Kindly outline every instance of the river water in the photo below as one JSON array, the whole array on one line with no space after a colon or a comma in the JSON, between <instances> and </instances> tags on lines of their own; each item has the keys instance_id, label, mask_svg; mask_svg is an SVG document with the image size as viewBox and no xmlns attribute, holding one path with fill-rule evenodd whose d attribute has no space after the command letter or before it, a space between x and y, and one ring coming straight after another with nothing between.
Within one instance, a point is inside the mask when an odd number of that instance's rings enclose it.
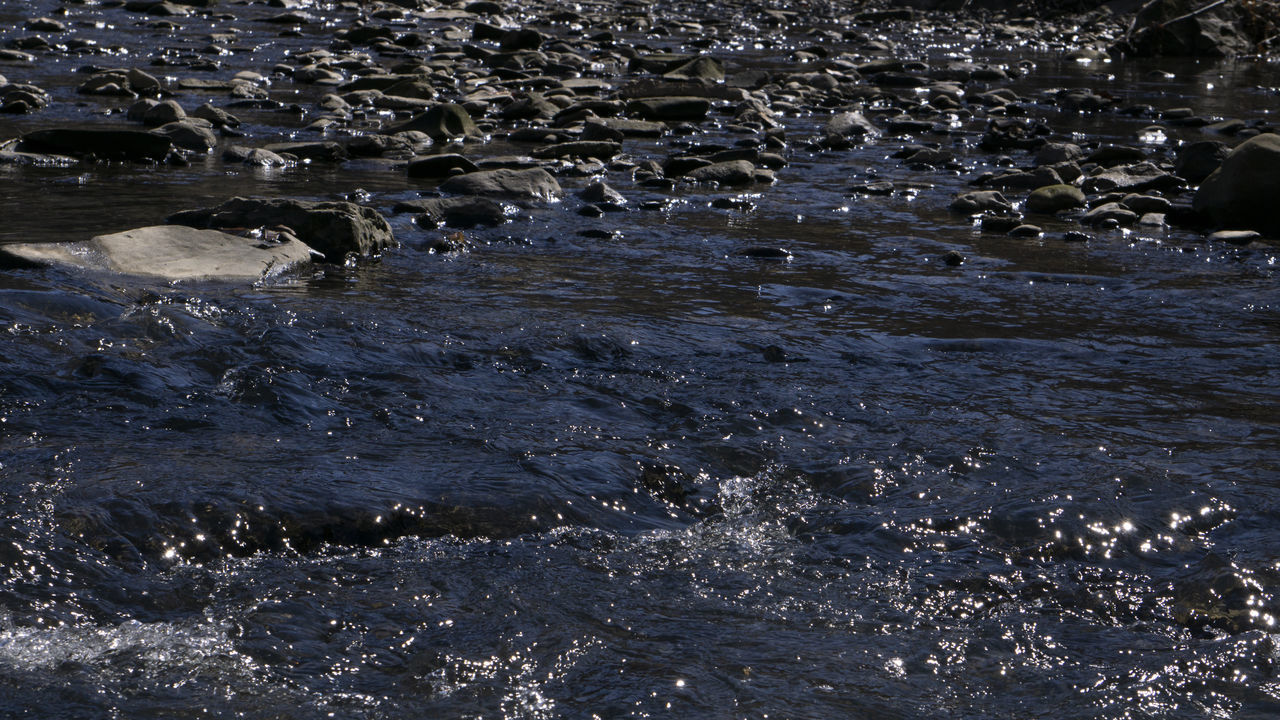
<instances>
[{"instance_id":1,"label":"river water","mask_svg":"<svg viewBox=\"0 0 1280 720\"><path fill-rule=\"evenodd\" d=\"M422 188L377 162L260 172L223 164L216 153L186 168L112 165L0 169L0 241L74 239L144 224L236 194L359 199L389 215L403 246L374 261L250 287L208 283L167 285L53 269L4 271L0 286L0 668L0 716L42 718L242 717L246 718L597 717L814 718L1262 718L1280 716L1275 617L1280 566L1280 315L1275 244L1226 247L1171 229L1101 231L1085 244L1060 239L1075 223L1047 220L1042 239L980 233L946 206L992 158L973 148L985 122L972 119L943 140L974 172L913 172L890 158L901 138L818 155L795 142L775 185L746 191L648 190L609 175L634 209L595 220L576 215L578 178L561 178L571 196L499 228L469 230L470 251L442 256L427 249L439 235L389 211ZM1162 107L1192 106L1209 115L1264 119L1274 103L1274 66L1200 63L1067 63L1053 50L896 36L914 57L973 56L1030 66L1017 91L1084 85ZM34 66L0 68L12 81L36 80L55 96L47 111L0 122L5 138L114 105L74 95L74 67L123 61L47 55ZM1133 145L1150 119L1071 114L1032 104L1062 134ZM293 44L317 43L246 22L240 39L258 48L226 69L267 69ZM106 25L79 31L146 52L156 40L119 9L78 9ZM848 187L878 177L913 186L886 199L848 193ZM265 113L248 124L254 141L290 131ZM8 29L55 6L38 2L4 11ZM788 117L788 134L802 139L826 118ZM790 261L740 255L754 246L786 248ZM657 141L628 140L632 155L663 157ZM477 157L509 151L496 141L465 149ZM200 42L210 20L167 42ZM1196 128L1177 128L1167 143L1200 137ZM727 210L709 204L725 196L747 201ZM952 249L967 258L957 267L939 260Z\"/></svg>"}]
</instances>

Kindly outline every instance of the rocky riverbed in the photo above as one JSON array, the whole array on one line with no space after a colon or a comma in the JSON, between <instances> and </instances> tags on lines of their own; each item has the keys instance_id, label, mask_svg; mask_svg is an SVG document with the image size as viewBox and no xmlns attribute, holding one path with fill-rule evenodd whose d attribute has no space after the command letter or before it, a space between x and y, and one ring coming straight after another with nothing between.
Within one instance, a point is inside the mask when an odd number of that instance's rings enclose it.
<instances>
[{"instance_id":1,"label":"rocky riverbed","mask_svg":"<svg viewBox=\"0 0 1280 720\"><path fill-rule=\"evenodd\" d=\"M0 489L9 523L0 539L0 714L15 717L167 717L178 711L240 717L848 717L1268 717L1280 708L1275 662L1280 420L1275 415L1280 161L1274 8L1270 3L848 3L624 1L603 3L41 0L0 6L0 327L9 334L0 381Z\"/></svg>"}]
</instances>

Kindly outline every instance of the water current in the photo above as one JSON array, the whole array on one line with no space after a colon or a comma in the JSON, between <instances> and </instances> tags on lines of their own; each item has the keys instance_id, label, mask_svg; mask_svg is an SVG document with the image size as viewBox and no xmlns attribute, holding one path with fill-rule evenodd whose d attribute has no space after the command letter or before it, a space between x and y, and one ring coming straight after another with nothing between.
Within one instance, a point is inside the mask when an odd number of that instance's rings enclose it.
<instances>
[{"instance_id":1,"label":"water current","mask_svg":"<svg viewBox=\"0 0 1280 720\"><path fill-rule=\"evenodd\" d=\"M438 236L389 211L422 189L400 171L372 161L260 171L224 164L216 153L189 166L0 167L0 241L71 240L145 224L237 194L360 200L390 217L402 246L374 261L251 286L157 283L53 269L5 270L0 286L0 716L18 718L416 718L433 717L976 718L1264 718L1280 716L1275 617L1280 566L1280 315L1275 244L1217 245L1172 228L1102 231L1086 244L1061 241L1074 224L1047 219L1041 239L979 233L946 205L991 158L972 149L985 123L975 118L942 139L974 172L915 172L888 158L903 141L886 137L842 152L810 153L795 142L775 185L745 192L623 187L632 211L580 218L575 199L527 209L504 227L469 230L470 251L444 256L428 250ZM929 35L892 37L914 59L970 57L1027 69L1012 87L1029 98L1046 88L1085 86L1161 107L1191 106L1208 115L1266 119L1276 100L1274 66L1207 62L1067 63L1056 50ZM4 138L120 104L74 95L76 66L131 64L160 45L193 46L236 24L254 59L230 64L267 71L286 52L324 41L241 20L199 20L172 34L145 29L117 8L80 34L133 49L130 57L48 57L3 73L50 89L55 104L35 115L0 120ZM1048 103L1031 108L1066 135L1134 145L1149 119L1064 113ZM251 138L289 137L294 117L243 112ZM3 3L9 35L57 2ZM873 178L911 188L884 199L847 191ZM825 117L787 117L790 137L810 135ZM767 64L770 52L722 49L734 64ZM752 246L785 247L790 261L740 255ZM662 157L659 141L627 140L627 153ZM498 140L464 148L476 156L509 152ZM1191 127L1151 142L1197 138ZM951 249L967 258L959 267L939 261ZM254 4L233 12L280 12ZM561 178L571 192L588 179Z\"/></svg>"}]
</instances>

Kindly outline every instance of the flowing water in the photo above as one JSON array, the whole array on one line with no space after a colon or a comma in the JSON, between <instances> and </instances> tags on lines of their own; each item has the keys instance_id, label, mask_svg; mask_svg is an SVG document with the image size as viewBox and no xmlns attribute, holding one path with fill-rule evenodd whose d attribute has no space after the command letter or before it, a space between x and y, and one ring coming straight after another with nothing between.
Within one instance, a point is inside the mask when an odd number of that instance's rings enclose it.
<instances>
[{"instance_id":1,"label":"flowing water","mask_svg":"<svg viewBox=\"0 0 1280 720\"><path fill-rule=\"evenodd\" d=\"M0 716L42 718L706 717L711 718L1265 718L1280 715L1275 616L1280 565L1280 314L1275 245L1219 246L1177 230L1102 231L1086 244L1060 240L1075 223L1048 221L1038 240L979 233L946 205L991 158L973 148L984 122L971 120L946 138L974 173L914 172L887 158L902 142L886 138L843 152L811 154L796 143L776 185L747 192L653 191L615 180L634 209L592 220L575 214L577 200L528 209L503 228L468 230L471 251L442 256L427 249L439 234L392 216L402 247L373 262L250 287L195 283L170 286L53 269L4 271L0 281L0 671ZM252 172L213 156L187 167L0 168L0 241L75 239L157 221L167 213L243 194L359 199L385 212L420 189L400 172L371 163ZM1264 119L1274 102L1274 66L1163 63L1175 80L1150 81L1151 64L1076 65L1042 48L978 47L901 37L919 56L964 53L1035 64L1016 90L1084 85L1162 107L1193 106L1203 113ZM56 97L49 110L0 123L6 137L84 115L68 74L86 60L53 56L7 77L39 79ZM1116 115L1064 115L1048 104L1032 107L1060 132L1131 145L1150 121ZM248 23L241 38L264 71L296 40ZM874 174L915 188L884 199L847 193ZM119 41L136 16L99 9L112 26L81 30ZM50 2L6 7L6 28L53 6ZM786 247L789 262L738 254L751 246ZM165 42L196 44L210 28L204 20ZM793 117L788 132L802 138L826 118ZM638 157L664 155L656 142L632 140L626 150ZM249 123L256 139L284 129L270 117ZM938 259L952 249L968 258L955 268ZM723 196L747 201L727 210L709 205ZM502 153L497 141L466 152Z\"/></svg>"}]
</instances>

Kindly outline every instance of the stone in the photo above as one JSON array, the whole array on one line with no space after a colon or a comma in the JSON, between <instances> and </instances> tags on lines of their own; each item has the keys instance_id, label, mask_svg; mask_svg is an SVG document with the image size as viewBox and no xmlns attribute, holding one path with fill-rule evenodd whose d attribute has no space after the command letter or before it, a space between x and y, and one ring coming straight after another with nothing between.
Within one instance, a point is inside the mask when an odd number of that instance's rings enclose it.
<instances>
[{"instance_id":1,"label":"stone","mask_svg":"<svg viewBox=\"0 0 1280 720\"><path fill-rule=\"evenodd\" d=\"M578 196L585 201L598 204L605 203L620 206L626 204L626 199L617 191L602 181L597 181L588 185L579 192Z\"/></svg>"},{"instance_id":2,"label":"stone","mask_svg":"<svg viewBox=\"0 0 1280 720\"><path fill-rule=\"evenodd\" d=\"M1102 225L1110 223L1121 225L1130 225L1138 220L1138 215L1115 202L1109 202L1092 209L1081 218L1081 223L1085 225Z\"/></svg>"},{"instance_id":3,"label":"stone","mask_svg":"<svg viewBox=\"0 0 1280 720\"><path fill-rule=\"evenodd\" d=\"M1261 238L1261 233L1250 230L1222 230L1210 234L1207 238L1209 242L1223 242L1240 246L1246 245L1253 241Z\"/></svg>"},{"instance_id":4,"label":"stone","mask_svg":"<svg viewBox=\"0 0 1280 720\"><path fill-rule=\"evenodd\" d=\"M437 142L480 136L480 132L466 109L459 104L445 103L434 106L423 113L402 124L389 129L390 134L408 131L421 131Z\"/></svg>"},{"instance_id":5,"label":"stone","mask_svg":"<svg viewBox=\"0 0 1280 720\"><path fill-rule=\"evenodd\" d=\"M456 153L450 153L417 158L410 162L407 169L408 176L413 178L442 179L455 175L476 172L481 170L474 162Z\"/></svg>"},{"instance_id":6,"label":"stone","mask_svg":"<svg viewBox=\"0 0 1280 720\"><path fill-rule=\"evenodd\" d=\"M310 263L314 254L309 247L286 233L264 233L265 237L245 237L215 230L166 225L139 228L95 237L85 242L8 244L0 246L0 254L10 259L37 265L57 265L172 281L212 280L255 281L276 276Z\"/></svg>"},{"instance_id":7,"label":"stone","mask_svg":"<svg viewBox=\"0 0 1280 720\"><path fill-rule=\"evenodd\" d=\"M23 136L17 149L22 152L49 153L95 158L104 160L159 161L166 159L174 149L174 144L169 138L152 132L137 130L63 128L54 128L29 133Z\"/></svg>"},{"instance_id":8,"label":"stone","mask_svg":"<svg viewBox=\"0 0 1280 720\"><path fill-rule=\"evenodd\" d=\"M725 69L723 63L717 59L706 56L699 56L675 67L663 73L664 77L675 79L698 79L718 82L725 80Z\"/></svg>"},{"instance_id":9,"label":"stone","mask_svg":"<svg viewBox=\"0 0 1280 720\"><path fill-rule=\"evenodd\" d=\"M461 195L476 195L506 198L525 201L553 201L561 198L562 190L559 184L552 175L542 168L531 168L522 170L501 168L493 170L487 170L451 177L439 186L440 191Z\"/></svg>"},{"instance_id":10,"label":"stone","mask_svg":"<svg viewBox=\"0 0 1280 720\"><path fill-rule=\"evenodd\" d=\"M831 118L824 127L824 132L828 135L859 138L869 136L873 137L879 134L879 129L860 112L852 111L838 114Z\"/></svg>"},{"instance_id":11,"label":"stone","mask_svg":"<svg viewBox=\"0 0 1280 720\"><path fill-rule=\"evenodd\" d=\"M1021 238L1030 237L1038 237L1043 235L1043 230L1038 226L1030 224L1020 224L1011 229L1008 233L1011 237L1017 237Z\"/></svg>"},{"instance_id":12,"label":"stone","mask_svg":"<svg viewBox=\"0 0 1280 720\"><path fill-rule=\"evenodd\" d=\"M1026 202L1026 209L1030 212L1048 214L1053 214L1063 210L1083 207L1086 202L1086 196L1079 188L1065 184L1056 184L1038 188L1029 195Z\"/></svg>"},{"instance_id":13,"label":"stone","mask_svg":"<svg viewBox=\"0 0 1280 720\"><path fill-rule=\"evenodd\" d=\"M743 185L750 184L756 181L756 169L753 163L745 160L735 160L731 161L714 163L691 170L684 174L685 178L694 182L703 183L716 183L722 185Z\"/></svg>"},{"instance_id":14,"label":"stone","mask_svg":"<svg viewBox=\"0 0 1280 720\"><path fill-rule=\"evenodd\" d=\"M328 262L341 263L348 253L370 256L396 244L392 228L377 211L348 202L322 201L306 201L283 198L262 199L234 197L216 207L179 212L165 219L167 223L201 228L286 227L300 240L323 255Z\"/></svg>"},{"instance_id":15,"label":"stone","mask_svg":"<svg viewBox=\"0 0 1280 720\"><path fill-rule=\"evenodd\" d=\"M1155 190L1170 190L1183 186L1182 179L1168 173L1150 162L1143 162L1132 165L1112 168L1090 176L1083 180L1081 187L1086 193L1120 192L1133 193Z\"/></svg>"},{"instance_id":16,"label":"stone","mask_svg":"<svg viewBox=\"0 0 1280 720\"><path fill-rule=\"evenodd\" d=\"M576 141L556 144L534 150L532 156L538 158L590 158L602 160L609 160L622 152L622 145L616 142L600 141Z\"/></svg>"},{"instance_id":17,"label":"stone","mask_svg":"<svg viewBox=\"0 0 1280 720\"><path fill-rule=\"evenodd\" d=\"M1264 133L1249 139L1232 150L1219 167L1203 181L1193 199L1193 210L1205 215L1216 228L1256 230L1271 235L1280 235L1280 206L1276 203L1280 196L1280 134Z\"/></svg>"},{"instance_id":18,"label":"stone","mask_svg":"<svg viewBox=\"0 0 1280 720\"><path fill-rule=\"evenodd\" d=\"M1230 148L1224 142L1212 140L1205 140L1191 143L1180 148L1176 156L1174 167L1174 173L1192 183L1200 183L1219 167L1230 152Z\"/></svg>"},{"instance_id":19,"label":"stone","mask_svg":"<svg viewBox=\"0 0 1280 720\"><path fill-rule=\"evenodd\" d=\"M700 122L706 117L711 105L709 100L702 97L682 96L678 97L654 97L631 100L627 106L628 113L650 121L677 121Z\"/></svg>"},{"instance_id":20,"label":"stone","mask_svg":"<svg viewBox=\"0 0 1280 720\"><path fill-rule=\"evenodd\" d=\"M272 143L265 146L268 151L283 155L291 155L298 159L326 162L341 162L349 158L349 154L344 146L332 141L328 141L304 142L292 142Z\"/></svg>"},{"instance_id":21,"label":"stone","mask_svg":"<svg viewBox=\"0 0 1280 720\"><path fill-rule=\"evenodd\" d=\"M225 149L222 154L222 159L226 162L238 163L258 167L283 167L289 165L288 161L278 154L262 148L249 148L241 146L232 146Z\"/></svg>"},{"instance_id":22,"label":"stone","mask_svg":"<svg viewBox=\"0 0 1280 720\"><path fill-rule=\"evenodd\" d=\"M950 205L951 210L965 214L976 214L982 212L992 212L1006 214L1013 212L1013 205L998 191L976 191L961 194L955 197Z\"/></svg>"},{"instance_id":23,"label":"stone","mask_svg":"<svg viewBox=\"0 0 1280 720\"><path fill-rule=\"evenodd\" d=\"M414 212L419 214L413 219L415 223L423 227L433 228L445 225L457 228L471 228L479 226L497 226L509 221L511 213L507 206L487 197L469 196L444 198L428 198L398 203L393 209L397 212Z\"/></svg>"},{"instance_id":24,"label":"stone","mask_svg":"<svg viewBox=\"0 0 1280 720\"><path fill-rule=\"evenodd\" d=\"M1192 14L1204 4L1188 0L1157 0L1140 6L1132 23L1133 31L1122 44L1134 55L1143 56L1165 55L1172 56L1223 57L1230 55L1250 52L1250 42L1217 12ZM1227 3L1227 9L1235 4Z\"/></svg>"},{"instance_id":25,"label":"stone","mask_svg":"<svg viewBox=\"0 0 1280 720\"><path fill-rule=\"evenodd\" d=\"M198 152L207 152L217 146L218 142L217 136L213 133L211 124L206 121L193 118L172 122L155 129L155 133L169 138L175 147Z\"/></svg>"}]
</instances>

